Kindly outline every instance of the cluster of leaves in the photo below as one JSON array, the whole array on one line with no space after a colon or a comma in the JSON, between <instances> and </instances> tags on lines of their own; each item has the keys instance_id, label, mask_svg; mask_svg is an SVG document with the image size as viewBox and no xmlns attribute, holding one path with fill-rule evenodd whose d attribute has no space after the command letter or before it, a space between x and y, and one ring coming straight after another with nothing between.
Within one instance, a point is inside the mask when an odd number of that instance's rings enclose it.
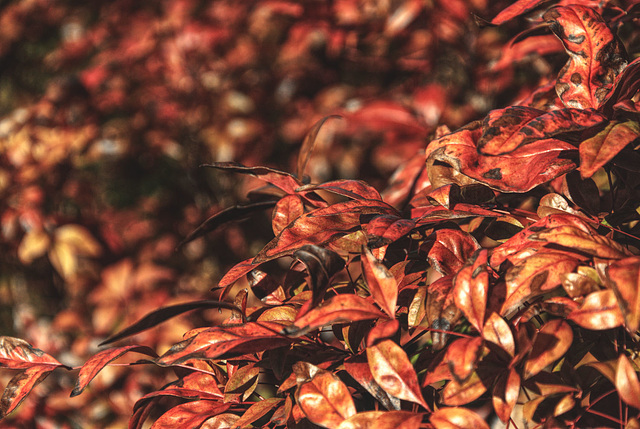
<instances>
[{"instance_id":1,"label":"cluster of leaves","mask_svg":"<svg viewBox=\"0 0 640 429\"><path fill-rule=\"evenodd\" d=\"M496 81L516 79L508 64L534 54L554 55L564 50L562 70L550 70L537 86L520 90L519 101L451 132L447 125L432 129L446 111L434 92L445 87L434 85L413 99L425 114L421 123L399 105L387 103L344 113L347 135L364 123L376 122L387 139L408 142L411 149L429 135L429 144L397 169L383 193L362 180L308 181L305 175L322 126L342 121L320 119L304 140L294 175L268 167L249 167L233 162L214 162L210 168L250 176L268 185L252 192L253 202L217 212L186 238L185 246L225 222L271 208L273 237L257 254L233 266L217 284L218 300L197 301L160 308L104 342L111 343L141 332L188 310L207 308L225 310L225 319L214 326L193 329L159 357L153 347L134 344L100 350L81 367L72 396L80 395L99 372L127 353L143 353L151 366L173 369L177 379L137 399L129 425L136 428L153 419L153 427L368 427L447 428L488 427L486 416L491 415L514 427L533 422L552 427L639 426L640 382L637 375L640 317L639 113L640 61L628 54L636 40L624 32L637 23L635 4L548 4L530 0L513 3L490 22L497 26L530 14L537 26L516 36L490 68ZM21 371L10 381L0 402L4 416L15 409L31 390L54 370L68 367L22 340L3 336L0 348L0 365ZM80 226L65 224L51 234L32 229L24 237L20 255L26 261L47 253L52 266L66 279L77 271L78 258L60 255L98 256L100 245ZM385 23L385 41L365 40L369 49L397 54L393 67L415 67L410 54L392 49L395 36L411 47L418 35L402 31L429 6L408 0ZM321 32L329 53L350 43L350 33L342 28L307 25L291 31L291 49L308 48ZM299 18L303 12L288 2L264 2L284 14ZM332 9L349 17L355 3L342 1ZM135 277L132 266L122 263L112 276ZM138 49L150 49L140 34ZM100 100L119 100L111 91ZM236 45L235 55L251 59ZM91 72L103 77L107 71L97 68ZM153 279L168 280L154 271ZM104 291L95 300L108 300Z\"/></svg>"},{"instance_id":2,"label":"cluster of leaves","mask_svg":"<svg viewBox=\"0 0 640 429\"><path fill-rule=\"evenodd\" d=\"M489 59L494 40L479 41L470 13L495 14L489 1L381 2L377 1L197 0L130 1L14 0L0 8L0 57L4 70L0 77L0 253L0 318L4 335L21 337L76 366L96 352L98 341L156 308L199 298L238 260L245 259L270 238L267 215L252 223L229 223L209 240L197 239L175 252L179 241L211 215L235 203L256 183L196 168L203 162L234 160L249 165L276 165L285 170L295 163L295 154L308 129L325 115L340 114L344 120L330 120L319 134L307 173L317 182L337 177L362 177L380 186L398 165L425 146L424 138L440 120L456 128L486 112L493 92L481 85L477 67ZM68 385L74 381L57 371L9 421L28 425L35 417L61 424L105 426L123 424L135 399L167 381L165 371L137 373L113 366L108 375L93 383L91 391L71 401L55 385ZM136 338L157 350L167 348L192 327L215 322L217 314L202 311ZM13 372L1 371L0 378L7 383ZM469 51L479 45L481 55Z\"/></svg>"}]
</instances>

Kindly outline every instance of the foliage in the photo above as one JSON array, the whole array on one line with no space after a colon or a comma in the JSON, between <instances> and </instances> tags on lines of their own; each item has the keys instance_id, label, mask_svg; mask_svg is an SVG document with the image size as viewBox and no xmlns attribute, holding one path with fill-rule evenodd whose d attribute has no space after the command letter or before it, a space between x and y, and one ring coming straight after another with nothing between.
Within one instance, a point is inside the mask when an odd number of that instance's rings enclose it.
<instances>
[{"instance_id":1,"label":"foliage","mask_svg":"<svg viewBox=\"0 0 640 429\"><path fill-rule=\"evenodd\" d=\"M489 413L514 428L533 423L553 427L638 426L640 386L637 374L640 318L639 173L638 167L640 59L633 60L637 6L631 2L570 4L520 0L480 24L508 26L528 15L534 24L501 47L480 38L482 33L499 35L493 27L482 29L474 49L496 50L501 56L473 77L478 93L493 94L496 102L517 92L516 98L489 112L459 109L451 92L457 78L427 83L410 95L412 111L397 101L373 101L354 111L342 106L346 96L324 94L316 99L339 97L311 116L293 174L268 166L246 166L221 155L231 145L234 159L252 165L269 160L266 152L248 155L242 151L259 141L266 124L251 121L252 137L234 139L223 118L212 119L209 137L219 151L207 168L220 177L235 173L265 185L250 192L250 202L215 212L182 241L184 250L203 242L202 236L231 221L271 209L272 238L258 252L233 266L217 283L215 299L174 304L158 288L155 301L135 290L141 284L175 281L176 273L144 259L123 258L101 272L103 286L89 295L100 312L100 335L117 326L124 302L136 299L136 322L102 343L107 345L142 332L186 311L214 308L224 313L213 323L187 331L180 341L158 356L159 338L99 350L81 366L71 395L82 397L102 370L142 364L175 378L138 395L129 424L134 429L152 420L154 427L238 427L417 428L486 427ZM123 29L116 16L95 26L89 41L108 44L80 74L95 122L83 127L40 127L29 121L10 134L7 157L17 169L5 191L24 203L4 217L29 224L15 249L25 265L45 257L63 280L84 289L91 282L81 275L85 261L104 257L105 243L114 257L127 241L103 223L113 212L97 217L92 231L53 212L42 218L43 191L34 184L46 182L46 175L87 165L105 116L145 110L127 103L156 101L149 116L128 123L160 159L174 154L177 121L189 109L190 130L201 128L216 109L191 111L188 96L169 101L165 85L188 93L198 86L185 62L171 70L172 55L205 56L217 50L208 67L231 82L239 69L269 87L250 62L257 55L275 55L272 66L295 63L284 80L303 82L306 77L342 81L352 70L338 68L338 78L316 73L324 63L312 61L319 37L326 57L349 59L362 68L369 49L383 70L403 70L406 88L416 87L412 74L434 66L439 57L413 55L431 49L426 33L456 47L468 9L461 2L439 9L430 2L405 1L391 14L371 1L362 13L356 3L344 0L328 8L316 3L262 2L233 9L223 1L203 15L230 23L215 30L194 23L175 40L171 31L190 15L178 12L190 2L175 2L161 30L144 27L110 46L105 28ZM46 376L72 369L22 339L2 337L0 365L19 371L9 382L0 403L4 417L15 409ZM315 165L365 154L364 148L346 153L321 141L323 127L333 127L336 142L359 142L383 135L370 164L402 149L413 155L404 162L390 161L396 170L383 192L370 184L381 179L366 172L366 162L354 169L370 180L325 179ZM79 59L92 46L65 44L48 58L60 65ZM148 70L150 76L123 89L118 73L130 67ZM536 86L519 82L528 72L517 63L541 61ZM348 28L382 25L384 38L362 37ZM291 20L286 37L263 23L264 19ZM54 131L67 146L59 153L39 134ZM154 69L145 54L162 47L168 58ZM56 125L70 121L71 109L47 118ZM254 36L246 40L231 28L248 23ZM120 365L112 362L134 352L145 359ZM432 33L419 32L417 18L426 16ZM272 50L258 51L250 39L263 41ZM256 94L255 107L277 96ZM24 156L24 139L31 139L30 153ZM171 185L175 198L187 187ZM155 95L126 97L133 90ZM354 84L349 90L363 95L365 89ZM464 125L479 112L486 116ZM100 242L92 236L103 227ZM144 9L139 19L152 19Z\"/></svg>"}]
</instances>

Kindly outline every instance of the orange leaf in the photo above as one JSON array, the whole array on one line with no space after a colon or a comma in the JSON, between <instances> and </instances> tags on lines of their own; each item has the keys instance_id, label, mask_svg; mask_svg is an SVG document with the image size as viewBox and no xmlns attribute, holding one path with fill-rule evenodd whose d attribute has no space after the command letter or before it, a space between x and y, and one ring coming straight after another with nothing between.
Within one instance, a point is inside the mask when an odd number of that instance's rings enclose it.
<instances>
[{"instance_id":1,"label":"orange leaf","mask_svg":"<svg viewBox=\"0 0 640 429\"><path fill-rule=\"evenodd\" d=\"M277 235L294 220L304 214L304 205L299 195L291 194L283 197L277 202L272 212L272 228L275 235Z\"/></svg>"},{"instance_id":2,"label":"orange leaf","mask_svg":"<svg viewBox=\"0 0 640 429\"><path fill-rule=\"evenodd\" d=\"M364 247L361 261L364 277L370 292L375 301L391 318L395 317L396 305L398 293L398 286L396 280L383 264L377 260L368 247Z\"/></svg>"},{"instance_id":3,"label":"orange leaf","mask_svg":"<svg viewBox=\"0 0 640 429\"><path fill-rule=\"evenodd\" d=\"M626 327L628 331L633 333L638 330L640 323L640 295L639 291L640 285L640 257L634 256L611 263L605 270L605 280L614 291L620 308L624 317Z\"/></svg>"},{"instance_id":4,"label":"orange leaf","mask_svg":"<svg viewBox=\"0 0 640 429\"><path fill-rule=\"evenodd\" d=\"M300 385L296 393L296 399L299 405L307 417L312 423L329 428L334 428L338 426L346 419L356 414L355 405L347 387L339 378L332 373L324 370L319 370L311 379L311 380Z\"/></svg>"},{"instance_id":5,"label":"orange leaf","mask_svg":"<svg viewBox=\"0 0 640 429\"><path fill-rule=\"evenodd\" d=\"M507 322L500 316L494 312L488 318L482 331L482 335L485 340L493 343L499 346L504 350L512 357L515 355L515 342L513 334Z\"/></svg>"},{"instance_id":6,"label":"orange leaf","mask_svg":"<svg viewBox=\"0 0 640 429\"><path fill-rule=\"evenodd\" d=\"M510 268L505 275L506 287L506 298L501 310L503 316L524 301L543 294L560 286L562 282L562 277L564 273L573 271L579 262L576 258L561 252L543 251L541 250Z\"/></svg>"},{"instance_id":7,"label":"orange leaf","mask_svg":"<svg viewBox=\"0 0 640 429\"><path fill-rule=\"evenodd\" d=\"M593 292L586 296L580 307L569 314L568 318L584 328L594 330L599 330L612 329L622 325L625 322L615 295L611 289Z\"/></svg>"},{"instance_id":8,"label":"orange leaf","mask_svg":"<svg viewBox=\"0 0 640 429\"><path fill-rule=\"evenodd\" d=\"M629 121L622 123L614 121L608 124L606 128L594 136L582 142L579 147L580 159L580 174L583 179L590 177L600 168L612 159L628 144L637 139L640 133L640 123L633 121Z\"/></svg>"},{"instance_id":9,"label":"orange leaf","mask_svg":"<svg viewBox=\"0 0 640 429\"><path fill-rule=\"evenodd\" d=\"M618 243L594 232L587 232L574 226L566 225L545 230L531 235L530 239L534 241L538 240L551 244L557 245L579 253L584 253L604 259L619 259L628 256L628 252Z\"/></svg>"},{"instance_id":10,"label":"orange leaf","mask_svg":"<svg viewBox=\"0 0 640 429\"><path fill-rule=\"evenodd\" d=\"M556 90L560 98L566 106L581 109L593 108L597 109L606 102L612 89L615 78L627 66L627 56L623 44L611 31L607 26L604 20L593 8L576 5L562 7L555 7L547 11L543 16L546 23L550 25L551 30L560 38L570 58L559 74L556 84Z\"/></svg>"},{"instance_id":11,"label":"orange leaf","mask_svg":"<svg viewBox=\"0 0 640 429\"><path fill-rule=\"evenodd\" d=\"M4 392L0 400L0 420L17 408L35 386L42 382L57 366L47 365L40 365L36 364L27 368L14 376L5 387Z\"/></svg>"},{"instance_id":12,"label":"orange leaf","mask_svg":"<svg viewBox=\"0 0 640 429\"><path fill-rule=\"evenodd\" d=\"M532 346L531 352L525 363L524 370L524 377L529 378L543 370L543 369L563 356L569 349L573 340L573 332L568 323L561 319L555 319L546 323L539 331L536 336Z\"/></svg>"},{"instance_id":13,"label":"orange leaf","mask_svg":"<svg viewBox=\"0 0 640 429\"><path fill-rule=\"evenodd\" d=\"M489 427L485 420L476 413L468 409L464 408L453 407L451 408L442 408L434 412L430 417L431 424L437 429L467 429L471 428L480 429L489 429Z\"/></svg>"},{"instance_id":14,"label":"orange leaf","mask_svg":"<svg viewBox=\"0 0 640 429\"><path fill-rule=\"evenodd\" d=\"M618 364L615 377L615 385L621 398L628 404L633 407L640 409L640 384L637 373L628 358L624 354L620 354L618 361Z\"/></svg>"},{"instance_id":15,"label":"orange leaf","mask_svg":"<svg viewBox=\"0 0 640 429\"><path fill-rule=\"evenodd\" d=\"M344 322L348 323L363 320L385 318L387 317L372 304L363 298L356 295L348 294L341 294L332 297L315 308L309 311L295 321L295 323L284 330L289 336L299 336L318 328L327 325Z\"/></svg>"},{"instance_id":16,"label":"orange leaf","mask_svg":"<svg viewBox=\"0 0 640 429\"><path fill-rule=\"evenodd\" d=\"M417 375L405 351L399 346L391 340L386 340L366 349L367 358L371 372L376 382L389 394L398 398L416 403L421 405L428 410L429 408L424 399L418 382Z\"/></svg>"},{"instance_id":17,"label":"orange leaf","mask_svg":"<svg viewBox=\"0 0 640 429\"><path fill-rule=\"evenodd\" d=\"M262 417L281 403L285 399L281 398L273 397L261 400L251 405L231 427L244 427L249 425Z\"/></svg>"},{"instance_id":18,"label":"orange leaf","mask_svg":"<svg viewBox=\"0 0 640 429\"><path fill-rule=\"evenodd\" d=\"M167 429L179 427L199 427L205 421L211 417L222 413L231 407L227 404L221 404L211 401L199 401L198 400L179 405L172 408L157 419L151 427L151 429Z\"/></svg>"},{"instance_id":19,"label":"orange leaf","mask_svg":"<svg viewBox=\"0 0 640 429\"><path fill-rule=\"evenodd\" d=\"M482 351L483 341L479 336L474 338L460 338L451 343L448 347L445 357L449 368L455 380L461 383L468 379L475 370Z\"/></svg>"},{"instance_id":20,"label":"orange leaf","mask_svg":"<svg viewBox=\"0 0 640 429\"><path fill-rule=\"evenodd\" d=\"M422 419L422 414L419 414L407 411L370 411L358 413L352 416L342 422L337 429L365 429L369 428L386 429L419 429Z\"/></svg>"},{"instance_id":21,"label":"orange leaf","mask_svg":"<svg viewBox=\"0 0 640 429\"><path fill-rule=\"evenodd\" d=\"M486 249L482 249L471 257L463 268L459 271L454 280L453 296L456 306L463 312L467 319L478 331L482 331L484 321L489 283L489 275L487 263L487 257L488 253Z\"/></svg>"}]
</instances>

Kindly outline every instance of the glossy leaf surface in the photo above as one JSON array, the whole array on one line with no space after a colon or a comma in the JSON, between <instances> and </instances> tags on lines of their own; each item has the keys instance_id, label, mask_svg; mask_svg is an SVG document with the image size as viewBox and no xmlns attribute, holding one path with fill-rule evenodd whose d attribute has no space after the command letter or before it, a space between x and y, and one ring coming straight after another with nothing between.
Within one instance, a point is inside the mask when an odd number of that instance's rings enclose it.
<instances>
[{"instance_id":1,"label":"glossy leaf surface","mask_svg":"<svg viewBox=\"0 0 640 429\"><path fill-rule=\"evenodd\" d=\"M296 393L296 399L303 411L310 421L323 427L332 428L338 427L344 420L356 414L355 405L347 387L339 378L330 372L325 371L321 371L316 374L308 381L300 385Z\"/></svg>"}]
</instances>

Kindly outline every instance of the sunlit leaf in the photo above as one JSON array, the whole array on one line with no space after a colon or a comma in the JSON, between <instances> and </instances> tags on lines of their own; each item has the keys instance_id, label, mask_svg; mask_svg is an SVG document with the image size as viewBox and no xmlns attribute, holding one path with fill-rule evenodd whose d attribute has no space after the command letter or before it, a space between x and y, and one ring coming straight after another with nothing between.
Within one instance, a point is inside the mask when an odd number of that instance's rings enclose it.
<instances>
[{"instance_id":1,"label":"sunlit leaf","mask_svg":"<svg viewBox=\"0 0 640 429\"><path fill-rule=\"evenodd\" d=\"M417 375L405 351L391 340L385 340L366 349L367 358L371 372L376 382L390 395L395 397L422 405L424 408L429 409L424 399L418 382Z\"/></svg>"},{"instance_id":2,"label":"sunlit leaf","mask_svg":"<svg viewBox=\"0 0 640 429\"><path fill-rule=\"evenodd\" d=\"M573 321L582 327L587 329L598 330L612 329L620 326L624 323L624 319L614 292L608 289L593 292L587 295L579 308L573 311L568 315L568 319Z\"/></svg>"},{"instance_id":3,"label":"sunlit leaf","mask_svg":"<svg viewBox=\"0 0 640 429\"><path fill-rule=\"evenodd\" d=\"M508 270L505 277L506 285L506 298L502 306L501 314L503 315L519 305L524 301L543 294L560 286L562 282L562 274L573 271L579 262L575 257L558 252L552 252L540 251L530 256Z\"/></svg>"},{"instance_id":4,"label":"sunlit leaf","mask_svg":"<svg viewBox=\"0 0 640 429\"><path fill-rule=\"evenodd\" d=\"M397 298L398 294L398 286L395 279L381 262L377 260L368 247L364 247L362 258L362 270L370 293L377 304L392 318L395 316Z\"/></svg>"},{"instance_id":5,"label":"sunlit leaf","mask_svg":"<svg viewBox=\"0 0 640 429\"><path fill-rule=\"evenodd\" d=\"M456 306L462 311L467 319L478 331L482 331L484 322L489 286L489 276L487 260L488 256L487 249L482 249L472 255L455 277L454 282L453 295Z\"/></svg>"},{"instance_id":6,"label":"sunlit leaf","mask_svg":"<svg viewBox=\"0 0 640 429\"><path fill-rule=\"evenodd\" d=\"M429 239L433 241L433 244L429 250L427 256L431 264L440 272L445 275L455 274L464 266L473 253L480 247L477 241L474 237L467 233L456 229L442 229L436 231Z\"/></svg>"},{"instance_id":7,"label":"sunlit leaf","mask_svg":"<svg viewBox=\"0 0 640 429\"><path fill-rule=\"evenodd\" d=\"M635 256L615 261L606 268L606 276L605 280L613 290L615 294L620 308L624 317L626 328L631 332L637 331L640 325L640 295L639 291L640 273L640 258Z\"/></svg>"},{"instance_id":8,"label":"sunlit leaf","mask_svg":"<svg viewBox=\"0 0 640 429\"><path fill-rule=\"evenodd\" d=\"M166 429L180 427L199 427L205 421L211 417L224 412L231 406L210 401L192 401L176 406L167 411L154 422L150 429Z\"/></svg>"},{"instance_id":9,"label":"sunlit leaf","mask_svg":"<svg viewBox=\"0 0 640 429\"><path fill-rule=\"evenodd\" d=\"M528 12L532 10L544 2L546 0L517 0L503 10L491 20L491 24L499 25L510 20Z\"/></svg>"},{"instance_id":10,"label":"sunlit leaf","mask_svg":"<svg viewBox=\"0 0 640 429\"><path fill-rule=\"evenodd\" d=\"M249 353L254 353L290 344L291 340L279 334L282 328L279 324L271 322L249 322L243 325L224 327L216 327L208 328L189 338L174 345L156 361L161 365L178 365L190 359L213 359Z\"/></svg>"},{"instance_id":11,"label":"sunlit leaf","mask_svg":"<svg viewBox=\"0 0 640 429\"><path fill-rule=\"evenodd\" d=\"M313 190L323 190L347 197L352 199L361 200L382 200L379 192L375 188L363 181L359 180L336 180L317 184L311 184L300 187L297 191L301 193Z\"/></svg>"},{"instance_id":12,"label":"sunlit leaf","mask_svg":"<svg viewBox=\"0 0 640 429\"><path fill-rule=\"evenodd\" d=\"M389 429L419 429L422 419L422 414L415 413L407 411L368 411L355 414L342 422L337 429L366 429L370 428Z\"/></svg>"},{"instance_id":13,"label":"sunlit leaf","mask_svg":"<svg viewBox=\"0 0 640 429\"><path fill-rule=\"evenodd\" d=\"M299 195L291 194L285 196L279 200L277 202L272 212L272 228L275 235L277 235L288 225L294 220L301 216L304 212L304 204Z\"/></svg>"},{"instance_id":14,"label":"sunlit leaf","mask_svg":"<svg viewBox=\"0 0 640 429\"><path fill-rule=\"evenodd\" d=\"M525 362L524 371L524 378L529 378L543 370L546 367L562 357L568 350L573 340L573 332L570 326L566 322L561 319L555 319L544 324L537 334L534 341L530 354Z\"/></svg>"},{"instance_id":15,"label":"sunlit leaf","mask_svg":"<svg viewBox=\"0 0 640 429\"><path fill-rule=\"evenodd\" d=\"M482 338L476 337L474 338L459 338L452 342L447 348L445 359L448 363L449 369L455 380L461 383L467 380L476 369L480 357L482 352L483 346Z\"/></svg>"},{"instance_id":16,"label":"sunlit leaf","mask_svg":"<svg viewBox=\"0 0 640 429\"><path fill-rule=\"evenodd\" d=\"M489 427L485 420L476 413L466 408L450 407L448 408L441 408L435 411L430 417L431 424L437 429L464 429L468 428L489 429Z\"/></svg>"},{"instance_id":17,"label":"sunlit leaf","mask_svg":"<svg viewBox=\"0 0 640 429\"><path fill-rule=\"evenodd\" d=\"M611 31L607 26L603 18L593 9L586 6L573 5L555 7L549 10L544 14L543 18L553 31L560 39L571 58L559 73L556 85L556 89L560 98L566 106L582 109L593 108L597 109L606 101L612 89L615 78L627 66L627 54L621 41Z\"/></svg>"},{"instance_id":18,"label":"sunlit leaf","mask_svg":"<svg viewBox=\"0 0 640 429\"><path fill-rule=\"evenodd\" d=\"M582 178L587 178L592 176L598 169L602 167L610 161L626 146L640 136L640 125L637 121L618 122L614 122L609 123L606 128L596 135L582 142L579 147L580 159L580 166L579 168Z\"/></svg>"},{"instance_id":19,"label":"sunlit leaf","mask_svg":"<svg viewBox=\"0 0 640 429\"><path fill-rule=\"evenodd\" d=\"M484 339L497 345L507 352L511 356L513 357L515 353L515 341L511 330L508 323L501 317L497 313L493 312L488 318L482 331L482 335Z\"/></svg>"},{"instance_id":20,"label":"sunlit leaf","mask_svg":"<svg viewBox=\"0 0 640 429\"><path fill-rule=\"evenodd\" d=\"M33 389L36 386L40 383L55 369L59 366L36 364L25 369L14 376L5 387L2 397L0 399L0 418L3 418L17 408L20 404Z\"/></svg>"},{"instance_id":21,"label":"sunlit leaf","mask_svg":"<svg viewBox=\"0 0 640 429\"><path fill-rule=\"evenodd\" d=\"M624 354L620 354L618 361L618 364L615 375L615 386L621 398L628 404L633 407L640 409L640 382L636 371L629 359Z\"/></svg>"},{"instance_id":22,"label":"sunlit leaf","mask_svg":"<svg viewBox=\"0 0 640 429\"><path fill-rule=\"evenodd\" d=\"M307 417L312 422L323 427L332 428L338 427L344 420L356 414L355 405L347 387L337 376L330 372L321 370L317 373L308 381L300 385L296 392L296 400Z\"/></svg>"},{"instance_id":23,"label":"sunlit leaf","mask_svg":"<svg viewBox=\"0 0 640 429\"><path fill-rule=\"evenodd\" d=\"M327 325L344 322L350 323L361 320L375 319L386 316L370 302L356 295L346 294L341 294L330 298L297 319L294 324L286 328L285 331L288 335L295 336L299 336L318 328Z\"/></svg>"}]
</instances>

